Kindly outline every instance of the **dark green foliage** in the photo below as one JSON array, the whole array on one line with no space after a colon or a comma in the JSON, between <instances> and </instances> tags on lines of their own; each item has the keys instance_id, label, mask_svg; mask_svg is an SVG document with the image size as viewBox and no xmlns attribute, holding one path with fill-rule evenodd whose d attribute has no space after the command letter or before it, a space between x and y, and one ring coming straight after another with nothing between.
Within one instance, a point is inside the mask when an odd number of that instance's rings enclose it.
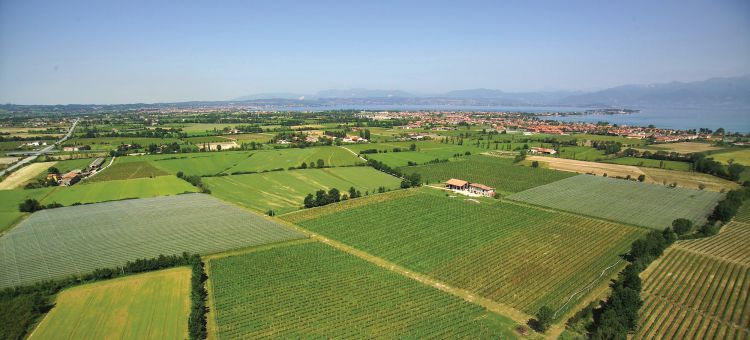
<instances>
[{"instance_id":1,"label":"dark green foliage","mask_svg":"<svg viewBox=\"0 0 750 340\"><path fill-rule=\"evenodd\" d=\"M178 172L178 175L177 177L181 178L189 183L194 186L200 189L202 193L210 194L211 192L207 185L206 184L202 182L202 178L200 176L194 175L184 176L180 177L179 174L182 172Z\"/></svg>"},{"instance_id":2,"label":"dark green foliage","mask_svg":"<svg viewBox=\"0 0 750 340\"><path fill-rule=\"evenodd\" d=\"M534 324L537 331L544 332L551 326L553 319L554 315L554 311L550 307L546 306L542 306L536 314L535 316L535 320Z\"/></svg>"},{"instance_id":3,"label":"dark green foliage","mask_svg":"<svg viewBox=\"0 0 750 340\"><path fill-rule=\"evenodd\" d=\"M316 191L315 195L309 193L305 198L303 203L305 208L310 208L319 206L323 206L329 204L341 201L342 197L340 191L336 188L332 188L327 192L323 189ZM360 193L357 191L355 191L355 195ZM350 192L355 188L351 187Z\"/></svg>"},{"instance_id":4,"label":"dark green foliage","mask_svg":"<svg viewBox=\"0 0 750 340\"><path fill-rule=\"evenodd\" d=\"M19 204L19 211L24 212L34 212L43 209L43 208L39 202L35 199L26 199L26 200Z\"/></svg>"},{"instance_id":5,"label":"dark green foliage","mask_svg":"<svg viewBox=\"0 0 750 340\"><path fill-rule=\"evenodd\" d=\"M22 339L31 325L35 322L36 319L48 310L51 306L47 297L40 292L20 295L8 298L4 298L0 300L0 339Z\"/></svg>"},{"instance_id":6,"label":"dark green foliage","mask_svg":"<svg viewBox=\"0 0 750 340\"><path fill-rule=\"evenodd\" d=\"M206 339L207 335L207 330L206 326L207 322L206 314L208 310L206 303L207 296L208 294L204 284L208 277L205 272L204 264L198 256L192 263L191 292L191 310L188 321L189 338L194 340L197 339Z\"/></svg>"},{"instance_id":7,"label":"dark green foliage","mask_svg":"<svg viewBox=\"0 0 750 340\"><path fill-rule=\"evenodd\" d=\"M690 220L683 218L677 218L679 219L675 219L672 223L672 226L676 234L681 236L687 233L691 230L693 226L693 222Z\"/></svg>"}]
</instances>

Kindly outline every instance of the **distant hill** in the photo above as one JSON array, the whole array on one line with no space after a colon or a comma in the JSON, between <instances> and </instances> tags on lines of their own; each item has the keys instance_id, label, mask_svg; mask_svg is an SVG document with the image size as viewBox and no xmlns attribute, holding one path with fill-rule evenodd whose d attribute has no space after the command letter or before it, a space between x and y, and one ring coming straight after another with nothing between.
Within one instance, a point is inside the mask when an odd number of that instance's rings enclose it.
<instances>
[{"instance_id":1,"label":"distant hill","mask_svg":"<svg viewBox=\"0 0 750 340\"><path fill-rule=\"evenodd\" d=\"M569 96L560 100L559 104L587 106L617 106L650 107L659 106L682 107L723 106L732 107L750 107L750 76L722 78L713 78L705 81L689 82L674 82L661 84L639 85L628 85L615 87L599 91Z\"/></svg>"},{"instance_id":2,"label":"distant hill","mask_svg":"<svg viewBox=\"0 0 750 340\"><path fill-rule=\"evenodd\" d=\"M675 82L659 84L637 85L626 85L593 92L552 91L544 92L506 92L501 90L484 88L457 90L436 94L418 94L400 90L371 90L362 88L325 90L314 94L275 93L246 96L234 99L238 101L270 100L274 99L301 100L322 104L329 103L363 104L422 105L495 105L518 106L570 106L593 107L708 107L712 106L735 107L750 107L750 76L743 77L717 78L694 82Z\"/></svg>"}]
</instances>

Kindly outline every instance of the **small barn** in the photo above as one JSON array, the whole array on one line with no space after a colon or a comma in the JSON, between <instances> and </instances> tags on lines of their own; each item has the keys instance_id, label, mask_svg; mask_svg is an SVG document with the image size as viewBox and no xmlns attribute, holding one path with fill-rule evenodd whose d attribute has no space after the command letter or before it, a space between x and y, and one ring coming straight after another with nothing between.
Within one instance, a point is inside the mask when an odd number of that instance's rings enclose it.
<instances>
[{"instance_id":1,"label":"small barn","mask_svg":"<svg viewBox=\"0 0 750 340\"><path fill-rule=\"evenodd\" d=\"M468 189L468 191L474 194L490 197L492 197L495 195L494 188L478 183L470 183Z\"/></svg>"},{"instance_id":2,"label":"small barn","mask_svg":"<svg viewBox=\"0 0 750 340\"><path fill-rule=\"evenodd\" d=\"M446 186L448 189L457 190L467 190L469 186L469 182L457 179L452 178L445 182Z\"/></svg>"}]
</instances>

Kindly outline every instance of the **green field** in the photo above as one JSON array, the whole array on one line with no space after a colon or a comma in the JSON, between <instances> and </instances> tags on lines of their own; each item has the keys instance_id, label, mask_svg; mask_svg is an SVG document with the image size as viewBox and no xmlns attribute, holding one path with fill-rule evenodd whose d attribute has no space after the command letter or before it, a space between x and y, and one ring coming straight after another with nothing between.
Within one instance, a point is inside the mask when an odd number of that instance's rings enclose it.
<instances>
[{"instance_id":1,"label":"green field","mask_svg":"<svg viewBox=\"0 0 750 340\"><path fill-rule=\"evenodd\" d=\"M514 323L502 316L488 312L479 306L386 270L320 243L307 243L284 246L211 260L208 265L218 328L218 338L368 338L518 338L513 331Z\"/></svg>"},{"instance_id":2,"label":"green field","mask_svg":"<svg viewBox=\"0 0 750 340\"><path fill-rule=\"evenodd\" d=\"M496 192L507 194L522 191L530 188L573 176L571 173L540 168L531 168L513 164L513 159L502 158L480 155L474 155L449 162L409 167L404 167L400 169L404 174L419 173L423 181L436 185L442 185L441 183L451 178L456 178L488 185L495 188Z\"/></svg>"},{"instance_id":3,"label":"green field","mask_svg":"<svg viewBox=\"0 0 750 340\"><path fill-rule=\"evenodd\" d=\"M534 188L507 197L509 199L611 220L656 229L663 229L669 226L674 219L687 218L698 224L703 223L718 201L724 196L720 193L682 188L672 188L665 186L587 175L580 175Z\"/></svg>"},{"instance_id":4,"label":"green field","mask_svg":"<svg viewBox=\"0 0 750 340\"><path fill-rule=\"evenodd\" d=\"M278 214L296 210L303 206L304 197L309 194L321 189L338 188L343 194L351 187L358 189L363 195L367 192L374 193L382 186L388 189L398 189L402 180L369 167L338 167L340 168L312 169L285 171L278 171L255 174L212 177L208 177L203 179L215 196L227 201L264 212L272 209Z\"/></svg>"},{"instance_id":5,"label":"green field","mask_svg":"<svg viewBox=\"0 0 750 340\"><path fill-rule=\"evenodd\" d=\"M41 189L34 189L26 190L22 189L4 190L0 190L0 234L20 220L20 219L29 214L19 212L19 204L26 199L35 199L40 200L53 190L50 188L43 188Z\"/></svg>"},{"instance_id":6,"label":"green field","mask_svg":"<svg viewBox=\"0 0 750 340\"><path fill-rule=\"evenodd\" d=\"M115 163L98 173L92 177L86 179L84 183L100 182L104 181L154 177L167 175L170 173L155 167L148 161L122 162L115 161Z\"/></svg>"},{"instance_id":7,"label":"green field","mask_svg":"<svg viewBox=\"0 0 750 340\"><path fill-rule=\"evenodd\" d=\"M73 146L88 145L95 150L112 150L117 149L118 146L122 144L138 144L145 148L150 144L154 144L158 145L176 143L181 144L181 140L174 138L157 138L135 137L99 137L95 138L71 138L63 143L64 146Z\"/></svg>"},{"instance_id":8,"label":"green field","mask_svg":"<svg viewBox=\"0 0 750 340\"><path fill-rule=\"evenodd\" d=\"M632 157L621 157L619 158L603 160L601 162L608 163L638 166L671 170L686 171L690 171L691 164L687 162L664 160L649 159Z\"/></svg>"},{"instance_id":9,"label":"green field","mask_svg":"<svg viewBox=\"0 0 750 340\"><path fill-rule=\"evenodd\" d=\"M0 238L0 287L29 284L37 281L87 273L97 268L107 268L122 265L129 260L154 257L163 254L180 254L185 251L203 254L303 237L303 235L264 218L207 195L199 194L189 194L153 198L128 200L44 210L35 213ZM116 183L112 181L99 184Z\"/></svg>"},{"instance_id":10,"label":"green field","mask_svg":"<svg viewBox=\"0 0 750 340\"><path fill-rule=\"evenodd\" d=\"M57 295L55 306L31 334L30 339L115 339L186 339L188 335L188 321L191 272L189 268L180 267L82 285L64 290Z\"/></svg>"},{"instance_id":11,"label":"green field","mask_svg":"<svg viewBox=\"0 0 750 340\"><path fill-rule=\"evenodd\" d=\"M146 161L155 167L175 175L178 171L182 171L187 175L194 175L205 176L218 174L232 167L252 155L252 152L224 151L226 152L210 152L158 155L135 156L119 157L117 163L139 162Z\"/></svg>"},{"instance_id":12,"label":"green field","mask_svg":"<svg viewBox=\"0 0 750 340\"><path fill-rule=\"evenodd\" d=\"M591 147L579 146L566 146L560 148L560 152L559 156L562 158L579 160L588 161L596 161L603 160L607 157L604 152Z\"/></svg>"},{"instance_id":13,"label":"green field","mask_svg":"<svg viewBox=\"0 0 750 340\"><path fill-rule=\"evenodd\" d=\"M744 165L747 167L750 167L750 148L745 148L741 149L732 149L732 151L726 152L719 152L710 154L708 157L714 158L714 160L727 164L731 160L736 163Z\"/></svg>"},{"instance_id":14,"label":"green field","mask_svg":"<svg viewBox=\"0 0 750 340\"><path fill-rule=\"evenodd\" d=\"M319 208L308 209L281 217L303 227L415 271L531 314L545 304L563 313L582 297L577 292L590 283L607 284L599 276L603 270L618 263L619 255L629 247L631 242L643 234L643 229L562 213L551 212L490 199L477 200L446 196L442 190L423 188L407 190L413 194L407 196L400 191L363 198L356 206L340 207L335 204Z\"/></svg>"},{"instance_id":15,"label":"green field","mask_svg":"<svg viewBox=\"0 0 750 340\"><path fill-rule=\"evenodd\" d=\"M260 172L265 170L282 169L300 166L302 162L308 163L315 162L321 158L324 162L325 166L339 166L352 165L363 162L359 158L343 148L330 146L332 147L318 147L301 149L297 148L259 151L242 160L223 172L228 174L246 172Z\"/></svg>"}]
</instances>

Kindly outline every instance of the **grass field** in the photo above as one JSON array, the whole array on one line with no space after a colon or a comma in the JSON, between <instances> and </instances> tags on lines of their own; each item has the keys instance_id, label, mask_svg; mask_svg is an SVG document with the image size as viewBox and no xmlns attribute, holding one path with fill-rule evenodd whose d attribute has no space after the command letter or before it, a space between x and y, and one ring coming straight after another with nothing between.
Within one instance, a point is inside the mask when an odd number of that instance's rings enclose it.
<instances>
[{"instance_id":1,"label":"grass field","mask_svg":"<svg viewBox=\"0 0 750 340\"><path fill-rule=\"evenodd\" d=\"M670 143L650 145L646 148L654 150L662 150L672 152L683 153L683 154L700 152L716 150L720 149L720 148L707 143L693 142L679 142L677 143Z\"/></svg>"},{"instance_id":2,"label":"grass field","mask_svg":"<svg viewBox=\"0 0 750 340\"><path fill-rule=\"evenodd\" d=\"M609 177L620 177L624 178L628 176L635 179L641 175L645 175L645 183L650 183L666 185L674 183L681 187L685 188L698 189L702 187L706 190L719 192L723 190L730 190L739 187L738 184L727 180L706 174L687 171L679 171L620 164L616 164L600 162L592 162L542 156L526 156L527 162L537 161L544 167L564 171L601 176L605 174Z\"/></svg>"},{"instance_id":3,"label":"grass field","mask_svg":"<svg viewBox=\"0 0 750 340\"><path fill-rule=\"evenodd\" d=\"M22 187L26 183L41 174L46 173L47 169L55 164L55 162L39 162L35 163L32 163L22 167L13 172L0 182L0 190L8 190Z\"/></svg>"},{"instance_id":4,"label":"grass field","mask_svg":"<svg viewBox=\"0 0 750 340\"><path fill-rule=\"evenodd\" d=\"M703 223L716 204L724 195L719 193L680 188L671 188L664 186L586 175L580 175L510 195L508 199L537 205L636 225L660 230L670 226L673 220L679 218L687 218L698 224Z\"/></svg>"},{"instance_id":5,"label":"grass field","mask_svg":"<svg viewBox=\"0 0 750 340\"><path fill-rule=\"evenodd\" d=\"M85 180L85 183L89 183L116 180L121 180L139 178L154 177L167 175L170 173L155 167L149 162L145 161L125 162L121 162L115 161L115 163L108 167L106 169L92 177Z\"/></svg>"},{"instance_id":6,"label":"grass field","mask_svg":"<svg viewBox=\"0 0 750 340\"><path fill-rule=\"evenodd\" d=\"M73 146L88 145L95 150L112 150L117 149L118 146L122 144L138 144L145 148L150 144L154 144L158 145L176 143L181 144L181 140L174 138L157 138L135 137L99 137L95 138L71 138L63 143L64 146Z\"/></svg>"},{"instance_id":7,"label":"grass field","mask_svg":"<svg viewBox=\"0 0 750 340\"><path fill-rule=\"evenodd\" d=\"M628 248L633 240L643 234L642 229L567 214L547 211L490 199L476 201L455 197L446 197L443 191L425 188L413 190L394 192L392 199L386 199L391 193L364 198L355 206L341 208L333 205L305 210L282 217L306 228L417 272L423 273L453 286L532 314L545 304L563 313L587 293L583 286L607 283L599 277L602 270L618 263L619 255ZM312 213L307 210L321 210L321 214Z\"/></svg>"},{"instance_id":8,"label":"grass field","mask_svg":"<svg viewBox=\"0 0 750 340\"><path fill-rule=\"evenodd\" d=\"M264 170L283 169L300 166L302 162L308 163L315 162L319 159L323 159L325 166L336 166L353 165L359 162L364 162L359 158L343 148L330 146L332 147L318 147L301 149L297 148L259 151L242 160L230 168L223 172L229 174L240 172L260 172Z\"/></svg>"},{"instance_id":9,"label":"grass field","mask_svg":"<svg viewBox=\"0 0 750 340\"><path fill-rule=\"evenodd\" d=\"M513 332L514 322L461 299L386 270L320 243L315 242L285 246L210 260L208 268L218 327L218 338L363 338L517 338Z\"/></svg>"},{"instance_id":10,"label":"grass field","mask_svg":"<svg viewBox=\"0 0 750 340\"><path fill-rule=\"evenodd\" d=\"M288 229L276 223L221 201L208 195L190 194L143 199L128 200L45 210L33 214L0 238L0 287L5 287L89 272L96 268L111 267L122 265L128 260L161 255L180 254L185 251L203 254L303 237L300 233Z\"/></svg>"},{"instance_id":11,"label":"grass field","mask_svg":"<svg viewBox=\"0 0 750 340\"><path fill-rule=\"evenodd\" d=\"M635 338L642 339L747 339L750 335L750 250L747 246L750 241L750 224L734 221L723 227L718 235L702 239L679 241L672 246L642 274L644 306L641 310L641 322L639 331Z\"/></svg>"},{"instance_id":12,"label":"grass field","mask_svg":"<svg viewBox=\"0 0 750 340\"><path fill-rule=\"evenodd\" d=\"M750 167L750 148L742 148L744 149L735 150L727 152L722 152L709 155L708 157L714 158L717 161L727 164L729 160L733 160L733 162L744 165L747 167Z\"/></svg>"},{"instance_id":13,"label":"grass field","mask_svg":"<svg viewBox=\"0 0 750 340\"><path fill-rule=\"evenodd\" d=\"M6 190L0 190L0 235L21 219L28 214L19 211L19 204L26 199L35 199L39 200L49 194L52 190L51 188L44 188L40 189L34 189L26 190L22 189Z\"/></svg>"},{"instance_id":14,"label":"grass field","mask_svg":"<svg viewBox=\"0 0 750 340\"><path fill-rule=\"evenodd\" d=\"M417 173L421 175L422 180L437 185L451 178L457 178L473 182L481 183L495 188L496 192L507 194L521 191L558 180L573 176L571 173L539 168L533 168L515 165L511 159L479 155L467 156L455 161L418 166L404 167L399 170L406 174Z\"/></svg>"},{"instance_id":15,"label":"grass field","mask_svg":"<svg viewBox=\"0 0 750 340\"><path fill-rule=\"evenodd\" d=\"M587 161L596 161L606 159L606 156L603 151L591 147L579 146L566 146L560 148L560 157L568 159L571 159Z\"/></svg>"},{"instance_id":16,"label":"grass field","mask_svg":"<svg viewBox=\"0 0 750 340\"><path fill-rule=\"evenodd\" d=\"M369 167L341 167L337 168L313 169L286 171L279 171L255 174L214 177L209 177L202 179L211 189L213 195L227 201L264 212L272 209L278 214L296 210L303 206L304 197L309 194L321 189L338 188L343 194L351 187L358 189L363 195L367 192L374 193L382 186L388 189L394 189L399 188L401 180Z\"/></svg>"},{"instance_id":17,"label":"grass field","mask_svg":"<svg viewBox=\"0 0 750 340\"><path fill-rule=\"evenodd\" d=\"M188 323L191 270L186 267L180 267L82 285L64 290L57 295L55 306L31 334L30 339L51 339L55 338L80 339L186 339L188 335Z\"/></svg>"},{"instance_id":18,"label":"grass field","mask_svg":"<svg viewBox=\"0 0 750 340\"><path fill-rule=\"evenodd\" d=\"M131 156L118 158L118 163L141 162L145 161L157 168L172 174L182 171L188 175L196 175L203 176L219 174L251 156L252 152L236 151L230 152L209 152L159 155Z\"/></svg>"},{"instance_id":19,"label":"grass field","mask_svg":"<svg viewBox=\"0 0 750 340\"><path fill-rule=\"evenodd\" d=\"M619 158L603 160L601 162L607 163L638 166L654 168L658 168L672 170L685 171L689 171L691 164L687 162L664 160L649 159L632 157L621 157Z\"/></svg>"}]
</instances>

